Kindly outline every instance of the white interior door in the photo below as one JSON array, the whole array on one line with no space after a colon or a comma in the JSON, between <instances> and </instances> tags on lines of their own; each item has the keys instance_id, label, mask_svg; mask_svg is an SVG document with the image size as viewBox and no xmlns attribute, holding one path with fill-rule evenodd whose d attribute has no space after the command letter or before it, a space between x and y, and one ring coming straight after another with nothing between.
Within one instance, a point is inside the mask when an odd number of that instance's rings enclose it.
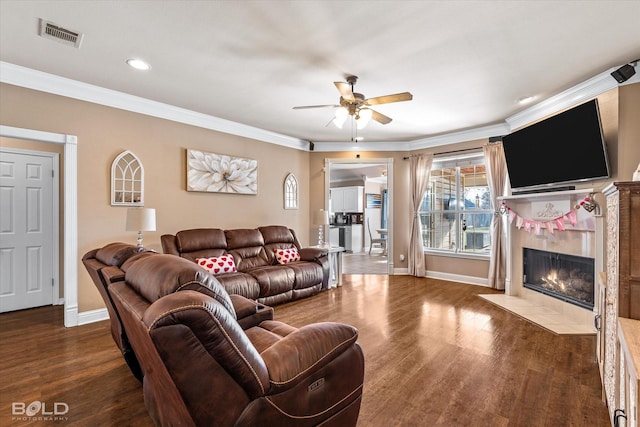
<instances>
[{"instance_id":1,"label":"white interior door","mask_svg":"<svg viewBox=\"0 0 640 427\"><path fill-rule=\"evenodd\" d=\"M57 168L57 158L51 155L0 150L0 312L5 312L46 305L51 305L54 301L54 292L57 288L54 273L55 250L54 245L55 222L54 201L54 172Z\"/></svg>"}]
</instances>

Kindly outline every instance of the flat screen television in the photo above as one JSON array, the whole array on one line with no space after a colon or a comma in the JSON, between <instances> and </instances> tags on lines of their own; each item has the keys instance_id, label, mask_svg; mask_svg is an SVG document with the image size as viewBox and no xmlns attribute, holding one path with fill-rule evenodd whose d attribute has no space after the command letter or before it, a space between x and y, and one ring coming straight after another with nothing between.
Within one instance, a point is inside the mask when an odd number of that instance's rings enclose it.
<instances>
[{"instance_id":1,"label":"flat screen television","mask_svg":"<svg viewBox=\"0 0 640 427\"><path fill-rule=\"evenodd\" d=\"M597 99L590 101L502 137L507 168L512 189L526 191L551 191L566 184L608 178L610 174L606 146L603 136Z\"/></svg>"}]
</instances>

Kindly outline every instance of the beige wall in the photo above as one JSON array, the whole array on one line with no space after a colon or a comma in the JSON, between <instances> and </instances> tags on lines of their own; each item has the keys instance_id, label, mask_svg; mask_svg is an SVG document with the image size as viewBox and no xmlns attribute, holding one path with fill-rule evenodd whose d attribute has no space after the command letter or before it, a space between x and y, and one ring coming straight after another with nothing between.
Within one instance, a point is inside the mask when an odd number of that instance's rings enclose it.
<instances>
[{"instance_id":1,"label":"beige wall","mask_svg":"<svg viewBox=\"0 0 640 427\"><path fill-rule=\"evenodd\" d=\"M145 206L157 209L157 231L144 233L145 246L161 251L159 235L193 227L248 228L271 224L287 225L295 230L302 244L309 244L309 165L307 152L288 148L89 103L4 84L0 86L1 124L11 126L78 136L78 251L80 257L89 250L113 241L136 242L136 233L124 231L126 207L111 207L110 202L110 170L113 159L124 150L130 150L138 156L145 168ZM257 196L186 192L186 148L197 149L258 160L258 192ZM80 312L104 307L101 299L79 259L78 303ZM287 210L283 209L283 185L285 177L291 172L298 178L300 193L300 210ZM10 145L5 139L2 144Z\"/></svg>"},{"instance_id":2,"label":"beige wall","mask_svg":"<svg viewBox=\"0 0 640 427\"><path fill-rule=\"evenodd\" d=\"M640 83L620 87L619 100L619 142L618 157L620 160L618 169L617 180L622 181L630 181L634 172L640 163Z\"/></svg>"},{"instance_id":3,"label":"beige wall","mask_svg":"<svg viewBox=\"0 0 640 427\"><path fill-rule=\"evenodd\" d=\"M302 244L309 244L309 237L318 231L310 225L310 212L324 207L324 158L355 158L354 152L305 152L120 110L8 85L0 84L0 124L78 136L78 234L78 249L80 256L89 250L112 241L135 242L135 233L124 232L125 208L109 206L110 166L116 155L125 150L132 150L145 166L146 206L157 208L158 231L145 233L145 245L160 250L159 235L193 227L253 227L266 224L284 224L296 230ZM608 145L614 180L628 180L640 161L640 84L619 87L599 97L605 136ZM187 148L197 149L259 160L258 196L250 196L187 192L185 184L185 157ZM407 261L401 262L397 255L407 254L409 226L409 179L408 162L402 159L410 152L360 152L360 158L394 158L393 210L394 268L408 268ZM432 271L484 278L488 268L487 261L444 257L428 255L427 268ZM79 312L102 307L103 303L84 269L79 263ZM290 171L300 180L300 210L284 210L282 198L283 180ZM480 146L487 140L478 140L419 151L435 153ZM596 189L600 189L607 183L597 183ZM2 139L2 145L14 145Z\"/></svg>"}]
</instances>

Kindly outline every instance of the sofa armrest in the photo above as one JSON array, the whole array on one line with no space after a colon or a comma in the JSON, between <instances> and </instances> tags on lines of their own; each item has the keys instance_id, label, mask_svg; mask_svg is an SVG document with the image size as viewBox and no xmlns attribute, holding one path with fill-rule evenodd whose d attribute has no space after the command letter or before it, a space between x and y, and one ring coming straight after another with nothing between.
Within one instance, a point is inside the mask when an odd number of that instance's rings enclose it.
<instances>
[{"instance_id":1,"label":"sofa armrest","mask_svg":"<svg viewBox=\"0 0 640 427\"><path fill-rule=\"evenodd\" d=\"M301 248L299 252L302 261L319 261L323 257L327 257L328 253L328 249L324 248Z\"/></svg>"},{"instance_id":2,"label":"sofa armrest","mask_svg":"<svg viewBox=\"0 0 640 427\"><path fill-rule=\"evenodd\" d=\"M231 293L230 298L236 314L237 320L243 330L245 330L258 325L264 321L269 320L273 320L274 316L274 312L273 308L246 298L240 295L232 294Z\"/></svg>"},{"instance_id":3,"label":"sofa armrest","mask_svg":"<svg viewBox=\"0 0 640 427\"><path fill-rule=\"evenodd\" d=\"M176 236L169 234L161 235L161 244L163 249L163 253L175 255L180 256L179 249L178 251L176 240Z\"/></svg>"},{"instance_id":4,"label":"sofa armrest","mask_svg":"<svg viewBox=\"0 0 640 427\"><path fill-rule=\"evenodd\" d=\"M101 272L105 280L107 286L111 283L118 281L125 281L125 272L120 268L116 266L107 266L102 269Z\"/></svg>"},{"instance_id":5,"label":"sofa armrest","mask_svg":"<svg viewBox=\"0 0 640 427\"><path fill-rule=\"evenodd\" d=\"M358 333L357 329L349 325L331 322L323 322L304 326L284 337L265 350L261 354L269 373L271 387L268 393L273 395L292 388L313 373L319 370L333 360L353 346L358 338Z\"/></svg>"},{"instance_id":6,"label":"sofa armrest","mask_svg":"<svg viewBox=\"0 0 640 427\"><path fill-rule=\"evenodd\" d=\"M299 252L301 257L301 261L315 262L321 266L323 271L323 276L322 289L324 290L328 289L329 285L330 271L330 263L328 255L328 248L308 248L301 248Z\"/></svg>"},{"instance_id":7,"label":"sofa armrest","mask_svg":"<svg viewBox=\"0 0 640 427\"><path fill-rule=\"evenodd\" d=\"M99 249L99 247L88 252L83 256L82 260L84 261L90 259L94 259Z\"/></svg>"}]
</instances>

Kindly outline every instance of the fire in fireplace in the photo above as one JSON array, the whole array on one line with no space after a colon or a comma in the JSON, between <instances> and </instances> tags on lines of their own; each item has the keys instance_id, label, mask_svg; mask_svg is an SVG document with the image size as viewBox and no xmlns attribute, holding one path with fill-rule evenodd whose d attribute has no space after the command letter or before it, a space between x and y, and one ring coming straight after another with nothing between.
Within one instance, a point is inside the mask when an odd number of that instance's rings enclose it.
<instances>
[{"instance_id":1,"label":"fire in fireplace","mask_svg":"<svg viewBox=\"0 0 640 427\"><path fill-rule=\"evenodd\" d=\"M588 309L594 309L594 280L595 262L593 258L550 252L527 248L523 248L523 283L524 287Z\"/></svg>"}]
</instances>

